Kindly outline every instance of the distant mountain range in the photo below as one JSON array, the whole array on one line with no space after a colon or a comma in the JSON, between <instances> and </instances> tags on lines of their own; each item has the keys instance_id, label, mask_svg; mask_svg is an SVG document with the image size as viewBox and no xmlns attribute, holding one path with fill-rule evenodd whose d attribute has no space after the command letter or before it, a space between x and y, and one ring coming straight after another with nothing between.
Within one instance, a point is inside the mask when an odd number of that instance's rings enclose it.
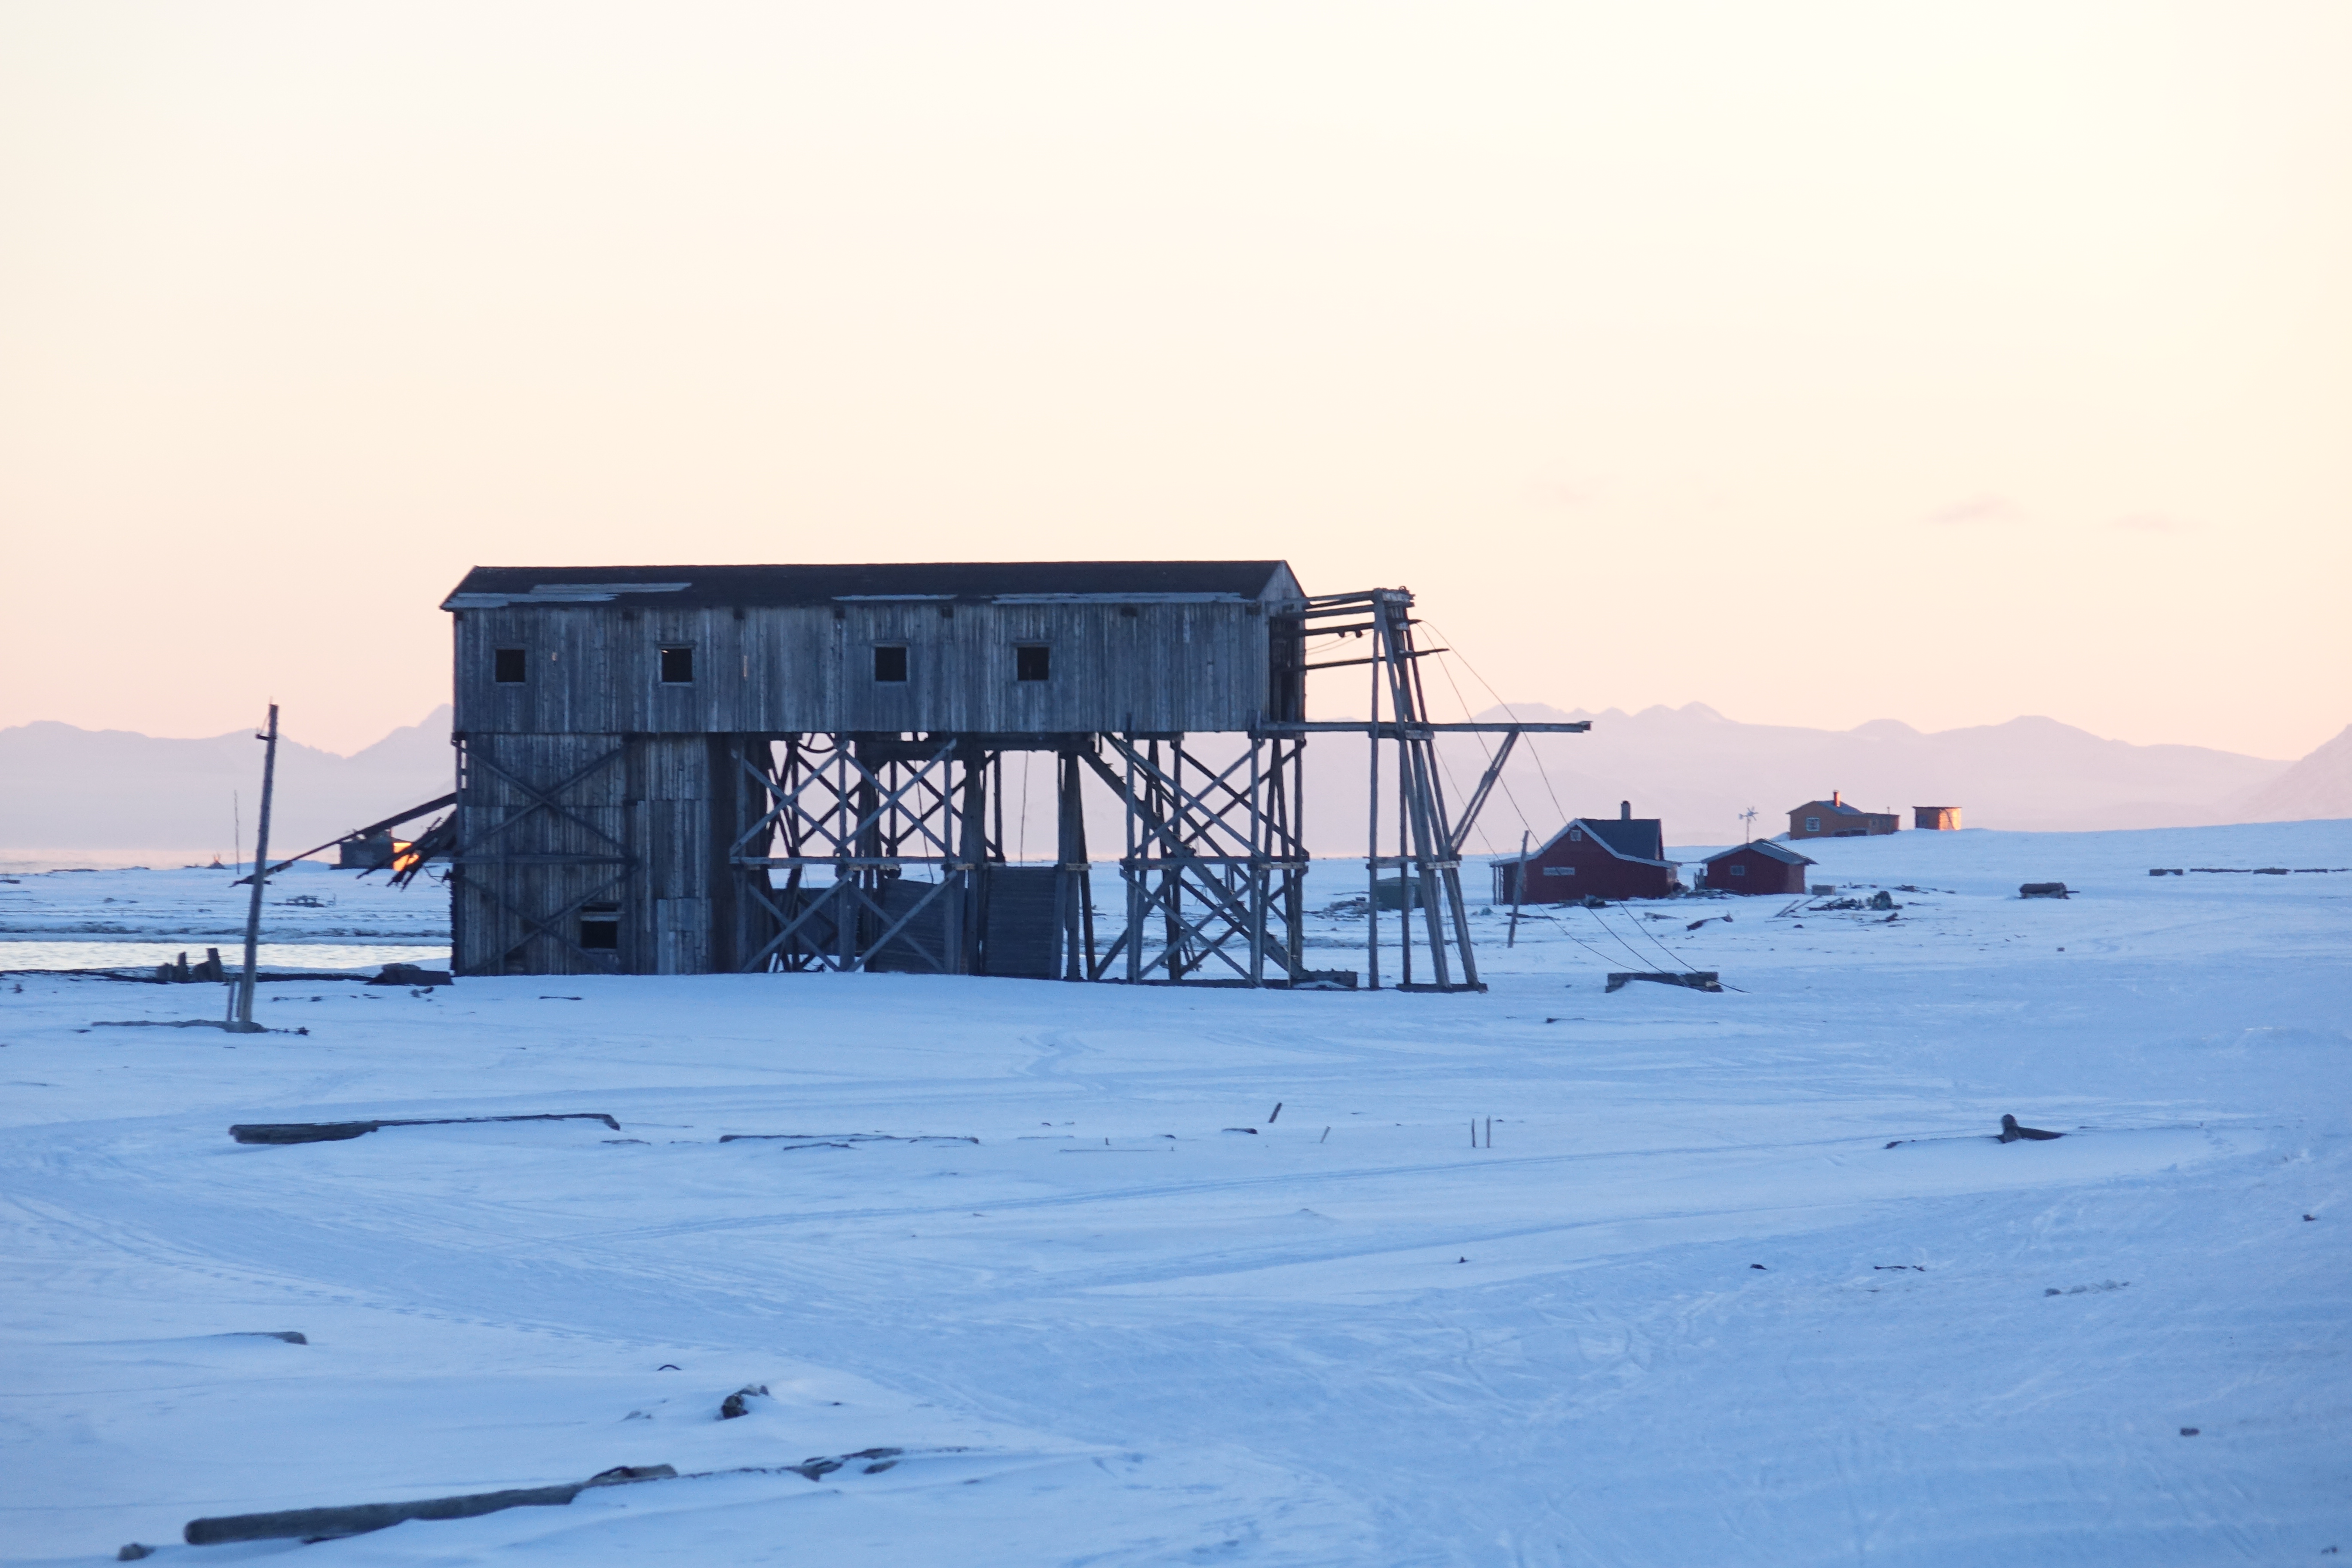
<instances>
[{"instance_id":1,"label":"distant mountain range","mask_svg":"<svg viewBox=\"0 0 2352 1568\"><path fill-rule=\"evenodd\" d=\"M2231 804L2230 821L2294 821L2352 816L2352 725L2242 800Z\"/></svg>"},{"instance_id":2,"label":"distant mountain range","mask_svg":"<svg viewBox=\"0 0 2352 1568\"><path fill-rule=\"evenodd\" d=\"M1535 703L1511 710L1526 721L1591 720L1594 728L1585 736L1531 737L1521 746L1541 757L1513 761L1504 779L1539 832L1538 806L1554 817L1553 795L1570 816L1611 813L1630 798L1638 816L1664 816L1669 843L1718 843L1741 837L1740 811L1754 805L1758 837L1784 832L1789 809L1836 791L1864 810L1898 810L1907 830L1916 805L1959 805L1967 826L2023 830L2095 830L2352 816L2352 727L2301 762L2291 763L2191 746L2140 745L2103 739L2048 718L2021 717L2000 724L1925 733L1897 721L1879 720L1843 731L1739 723L1696 702L1678 709L1565 712ZM1448 770L1468 788L1484 759L1473 737L1449 740ZM1518 818L1505 800L1488 806L1490 837L1508 819L1515 843ZM1497 708L1481 719L1507 717Z\"/></svg>"},{"instance_id":3,"label":"distant mountain range","mask_svg":"<svg viewBox=\"0 0 2352 1568\"><path fill-rule=\"evenodd\" d=\"M1523 827L1540 839L1571 816L1614 815L1622 799L1640 816L1664 817L1668 844L1720 844L1742 837L1741 810L1756 806L1758 837L1786 831L1788 809L1835 791L1863 808L1908 813L1915 805L1959 805L1970 827L2076 831L2352 816L2352 727L2294 764L2186 745L2142 746L2102 739L2044 717L1927 734L1886 719L1842 731L1740 723L1696 703L1675 709L1565 712L1537 703L1511 710L1522 721L1591 720L1587 735L1530 737L1518 750L1465 849L1477 853L1515 849ZM177 863L252 848L262 748L246 731L204 740L177 740L40 722L0 731L0 865ZM447 707L350 757L281 741L274 852L288 855L448 791L453 773ZM1361 742L1328 734L1313 739L1307 754L1309 842L1318 855L1361 854L1366 806ZM1441 744L1450 798L1458 804L1478 778L1491 738L1454 735ZM1024 844L1044 855L1053 843L1050 786L1037 784ZM1104 800L1090 809L1089 837L1098 856L1115 854L1120 829ZM1393 787L1393 763L1383 758L1383 786ZM1391 796L1384 838L1394 832Z\"/></svg>"},{"instance_id":4,"label":"distant mountain range","mask_svg":"<svg viewBox=\"0 0 2352 1568\"><path fill-rule=\"evenodd\" d=\"M147 863L160 865L230 859L237 841L249 858L254 845L264 747L247 730L205 739L163 739L121 731L91 731L52 721L0 730L0 865ZM446 706L349 758L280 737L271 847L278 858L451 791L455 782Z\"/></svg>"}]
</instances>

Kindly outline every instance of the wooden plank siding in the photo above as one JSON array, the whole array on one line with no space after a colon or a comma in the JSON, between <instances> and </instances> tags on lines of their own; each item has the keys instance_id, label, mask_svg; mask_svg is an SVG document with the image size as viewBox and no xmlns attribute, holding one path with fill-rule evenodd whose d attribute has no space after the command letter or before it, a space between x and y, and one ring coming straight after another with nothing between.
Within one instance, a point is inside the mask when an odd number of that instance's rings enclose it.
<instances>
[{"instance_id":1,"label":"wooden plank siding","mask_svg":"<svg viewBox=\"0 0 2352 1568\"><path fill-rule=\"evenodd\" d=\"M981 733L1246 731L1269 710L1270 618L1256 603L1028 605L896 603L725 610L559 605L455 611L457 728L467 733L663 734L948 731ZM694 649L693 684L666 686L658 678L663 647ZM1049 648L1050 679L1032 683L1015 679L1015 649L1027 643ZM889 684L874 679L873 649L887 645L908 649L908 680ZM497 649L522 649L528 679L505 685L494 679Z\"/></svg>"},{"instance_id":2,"label":"wooden plank siding","mask_svg":"<svg viewBox=\"0 0 2352 1568\"><path fill-rule=\"evenodd\" d=\"M742 773L741 757L765 757L765 737L494 734L476 731L466 737L459 804L453 931L454 961L461 973L704 973L725 968L764 938L764 910L740 909L727 848L758 816L761 801ZM616 906L618 946L608 954L579 948L581 916L571 907L583 900ZM555 810L534 801L532 791L549 791L617 752L553 796ZM531 935L530 921L566 911L552 934Z\"/></svg>"},{"instance_id":3,"label":"wooden plank siding","mask_svg":"<svg viewBox=\"0 0 2352 1568\"><path fill-rule=\"evenodd\" d=\"M624 738L617 735L488 734L467 734L461 752L457 854L453 857L454 962L459 973L538 973L568 974L625 967L630 932L622 931L622 950L611 963L573 950L579 933L576 913L558 923L558 936L531 935L530 921L552 916L583 900L616 903L624 911L632 903L627 763ZM534 793L554 791L555 811L535 801Z\"/></svg>"}]
</instances>

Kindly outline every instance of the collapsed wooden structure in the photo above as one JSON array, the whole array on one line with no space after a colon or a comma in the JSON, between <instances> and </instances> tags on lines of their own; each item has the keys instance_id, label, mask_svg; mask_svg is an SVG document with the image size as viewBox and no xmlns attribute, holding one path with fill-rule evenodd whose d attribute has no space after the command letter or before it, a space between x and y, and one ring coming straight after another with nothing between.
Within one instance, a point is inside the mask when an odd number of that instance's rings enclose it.
<instances>
[{"instance_id":1,"label":"collapsed wooden structure","mask_svg":"<svg viewBox=\"0 0 2352 1568\"><path fill-rule=\"evenodd\" d=\"M1452 990L1478 984L1455 852L1522 731L1588 726L1428 723L1405 590L1308 597L1281 561L553 568L476 568L444 602L455 626L457 777L450 847L455 965L460 974L903 970L1155 984L1355 984L1356 973L1310 969L1304 950L1303 756L1311 733L1361 731L1373 742L1368 875L1404 868L1423 893L1400 917L1401 984ZM1057 832L1052 865L1014 865L1005 854L1003 759L1015 752L1054 756ZM1083 799L1090 778L1120 807L1121 923L1098 931ZM1430 742L1440 730L1501 731L1504 742L1472 798L1450 811ZM1342 664L1369 668L1375 704L1367 721L1313 721L1306 713L1306 675ZM1381 855L1381 744L1394 758L1396 852ZM1380 915L1367 909L1368 980L1379 985ZM1360 657L1316 662L1333 638L1367 647Z\"/></svg>"}]
</instances>

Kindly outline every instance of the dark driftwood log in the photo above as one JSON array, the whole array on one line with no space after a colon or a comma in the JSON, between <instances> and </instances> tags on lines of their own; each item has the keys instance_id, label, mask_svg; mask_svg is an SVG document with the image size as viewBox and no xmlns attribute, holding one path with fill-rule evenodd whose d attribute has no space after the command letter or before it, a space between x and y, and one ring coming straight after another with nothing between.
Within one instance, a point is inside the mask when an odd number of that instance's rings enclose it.
<instances>
[{"instance_id":1,"label":"dark driftwood log","mask_svg":"<svg viewBox=\"0 0 2352 1568\"><path fill-rule=\"evenodd\" d=\"M233 1138L241 1143L286 1144L345 1140L358 1137L374 1131L383 1124L375 1121L331 1123L253 1124L233 1125L229 1130Z\"/></svg>"},{"instance_id":2,"label":"dark driftwood log","mask_svg":"<svg viewBox=\"0 0 2352 1568\"><path fill-rule=\"evenodd\" d=\"M817 1135L782 1134L723 1134L718 1142L721 1143L741 1141L774 1141L790 1142L798 1147L849 1148L861 1143L879 1142L949 1142L976 1144L980 1142L975 1135L891 1135L877 1133Z\"/></svg>"},{"instance_id":3,"label":"dark driftwood log","mask_svg":"<svg viewBox=\"0 0 2352 1568\"><path fill-rule=\"evenodd\" d=\"M394 963L383 965L377 975L364 983L373 985L391 985L428 988L453 984L450 972L444 970L433 970L404 963Z\"/></svg>"},{"instance_id":4,"label":"dark driftwood log","mask_svg":"<svg viewBox=\"0 0 2352 1568\"><path fill-rule=\"evenodd\" d=\"M229 1132L237 1142L252 1144L294 1144L353 1139L386 1127L467 1124L574 1120L596 1120L616 1132L621 1130L617 1121L604 1113L543 1113L473 1118L374 1120L337 1122L231 1125Z\"/></svg>"},{"instance_id":5,"label":"dark driftwood log","mask_svg":"<svg viewBox=\"0 0 2352 1568\"><path fill-rule=\"evenodd\" d=\"M446 1520L469 1518L518 1507L568 1505L581 1492L593 1487L676 1477L677 1471L668 1465L618 1467L584 1482L423 1500L409 1502L341 1506L194 1520L184 1528L184 1541L192 1545L280 1539L321 1541L369 1532L411 1520Z\"/></svg>"},{"instance_id":6,"label":"dark driftwood log","mask_svg":"<svg viewBox=\"0 0 2352 1568\"><path fill-rule=\"evenodd\" d=\"M1630 982L1643 981L1680 986L1707 992L1722 991L1718 972L1695 972L1685 973L1660 972L1612 972L1608 976L1606 991L1615 992Z\"/></svg>"}]
</instances>

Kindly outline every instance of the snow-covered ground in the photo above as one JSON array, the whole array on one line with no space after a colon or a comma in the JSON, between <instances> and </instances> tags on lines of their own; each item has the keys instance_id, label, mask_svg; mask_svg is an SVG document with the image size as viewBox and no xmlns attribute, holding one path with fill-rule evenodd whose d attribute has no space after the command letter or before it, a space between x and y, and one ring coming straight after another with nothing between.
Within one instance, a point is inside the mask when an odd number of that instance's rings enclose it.
<instances>
[{"instance_id":1,"label":"snow-covered ground","mask_svg":"<svg viewBox=\"0 0 2352 1568\"><path fill-rule=\"evenodd\" d=\"M593 1490L575 1500L309 1545L163 1546L179 1561L916 1563L2179 1563L2315 1562L2352 1538L2352 874L2147 876L2148 867L2352 867L2352 823L2094 835L1914 834L1812 846L1818 881L1895 894L1897 913L1791 911L1771 898L1553 911L1503 948L1501 913L1479 915L1487 994L1251 994L887 975L466 981L428 994L344 984L269 986L264 1036L116 1025L214 1016L208 990L34 975L0 984L0 1557L100 1561L127 1541L173 1544L190 1518L566 1482L625 1463L721 1474ZM389 1129L345 1142L250 1148L226 1135L235 1121L600 1111L618 1120ZM79 876L84 911L134 896L154 928L228 921L215 876L172 916L168 877ZM1722 973L1719 995L1601 979L1669 963ZM2002 1145L1988 1137L2005 1110L2067 1138ZM1358 924L1318 925L1318 961L1341 965ZM347 930L393 930L341 887ZM2068 901L2018 900L2025 879L2069 882Z\"/></svg>"}]
</instances>

